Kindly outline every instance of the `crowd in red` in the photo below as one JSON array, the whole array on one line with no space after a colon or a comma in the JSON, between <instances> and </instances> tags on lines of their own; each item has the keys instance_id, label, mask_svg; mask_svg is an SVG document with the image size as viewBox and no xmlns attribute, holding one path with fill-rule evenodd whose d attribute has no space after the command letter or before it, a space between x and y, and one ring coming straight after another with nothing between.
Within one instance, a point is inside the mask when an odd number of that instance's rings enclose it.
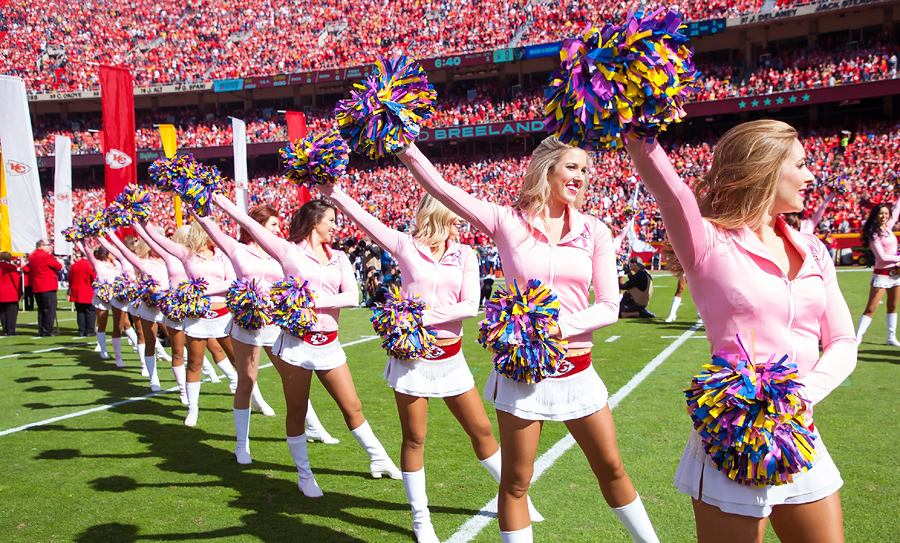
<instances>
[{"instance_id":1,"label":"crowd in red","mask_svg":"<svg viewBox=\"0 0 900 543\"><path fill-rule=\"evenodd\" d=\"M898 187L896 174L900 171L900 123L862 126L846 137L839 131L806 131L801 140L808 154L810 168L820 181L808 197L807 210L810 215L820 204L828 189L820 182L835 174L849 176L853 189L851 193L833 200L820 227L835 232L846 232L858 230L870 207L876 203L894 201ZM624 209L631 201L635 190L639 190L636 200L638 237L650 241L662 240L665 233L655 202L640 186L628 156L620 153L601 153L596 156L592 179L585 199L584 210L601 218L617 233L625 223ZM384 166L370 169L351 169L341 186L347 192L385 223L399 229L410 229L413 210L422 192L404 166ZM449 181L479 196L501 204L509 204L515 196L529 156L514 156L476 160L437 161L436 166ZM250 206L264 203L273 206L287 218L297 206L297 188L277 174L251 179ZM712 140L697 142L671 142L667 146L674 165L688 184L707 171L712 154ZM103 189L75 190L73 197L76 215L103 205ZM174 226L174 210L171 196L153 189L152 193L158 221L166 227ZM348 220L339 218L340 237L358 239L363 234ZM463 228L462 241L478 245L486 240L470 228ZM45 210L48 223L48 231L52 231L53 197L52 193L45 195ZM234 224L220 215L219 219L227 231L234 232Z\"/></svg>"}]
</instances>

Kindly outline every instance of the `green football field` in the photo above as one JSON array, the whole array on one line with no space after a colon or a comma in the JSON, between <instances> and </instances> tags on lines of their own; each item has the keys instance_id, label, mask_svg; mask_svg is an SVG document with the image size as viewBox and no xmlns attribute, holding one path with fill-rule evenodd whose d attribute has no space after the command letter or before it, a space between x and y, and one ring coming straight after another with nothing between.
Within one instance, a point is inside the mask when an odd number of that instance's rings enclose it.
<instances>
[{"instance_id":1,"label":"green football field","mask_svg":"<svg viewBox=\"0 0 900 543\"><path fill-rule=\"evenodd\" d=\"M401 481L370 479L367 457L345 427L338 408L316 380L311 398L326 428L341 441L338 445L309 444L310 461L325 498L308 500L296 488L297 475L284 440L284 401L277 373L270 366L260 371L260 386L277 417L252 416L251 427L252 465L235 463L232 399L226 382L202 385L199 426L190 429L181 423L187 411L173 391L151 396L136 355L127 349L125 370L101 359L84 340L75 340L75 314L61 301L59 337L36 339L35 313L19 313L19 336L0 338L0 490L0 541L154 542L200 541L413 542L411 515ZM674 324L664 323L674 289L674 278L657 274L651 308L661 319L625 320L595 333L594 363L610 392L621 454L662 542L692 542L694 529L690 499L673 490L672 478L690 428L682 390L709 356L709 348L688 295ZM816 422L846 483L841 491L847 542L883 542L900 541L900 464L897 460L900 376L900 349L884 345L886 332L882 305L860 349L858 367L851 377L816 408ZM499 541L494 514L482 511L496 496L496 484L480 466L465 435L441 401L432 401L425 461L432 519L442 541ZM631 540L607 507L578 447L569 448L562 423L546 423L540 441L539 475L529 493L547 520L534 526L535 542L626 542ZM339 336L346 350L365 416L395 461L399 462L400 430L391 390L382 379L385 357L369 326L367 309L344 311ZM838 273L855 322L865 303L870 273L855 270ZM464 349L480 391L489 373L490 359L475 341L476 319L467 322ZM176 386L167 364L159 363L164 389ZM642 379L631 380L652 362L659 364ZM776 541L771 529L766 541Z\"/></svg>"}]
</instances>

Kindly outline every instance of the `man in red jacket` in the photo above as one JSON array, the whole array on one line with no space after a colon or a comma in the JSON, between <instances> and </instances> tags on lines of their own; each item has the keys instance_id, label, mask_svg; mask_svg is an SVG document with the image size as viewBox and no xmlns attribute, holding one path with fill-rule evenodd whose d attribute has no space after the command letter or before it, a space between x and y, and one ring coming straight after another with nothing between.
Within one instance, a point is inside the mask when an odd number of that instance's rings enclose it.
<instances>
[{"instance_id":1,"label":"man in red jacket","mask_svg":"<svg viewBox=\"0 0 900 543\"><path fill-rule=\"evenodd\" d=\"M75 256L79 259L70 266L68 278L69 284L69 299L75 304L79 336L95 336L95 309L92 304L94 292L91 285L96 279L95 271L88 260L76 249Z\"/></svg>"},{"instance_id":2,"label":"man in red jacket","mask_svg":"<svg viewBox=\"0 0 900 543\"><path fill-rule=\"evenodd\" d=\"M44 337L58 334L51 331L56 318L58 279L57 272L62 269L62 264L52 256L52 247L48 241L43 239L37 242L35 251L30 254L27 267L38 310L38 320L39 336Z\"/></svg>"}]
</instances>

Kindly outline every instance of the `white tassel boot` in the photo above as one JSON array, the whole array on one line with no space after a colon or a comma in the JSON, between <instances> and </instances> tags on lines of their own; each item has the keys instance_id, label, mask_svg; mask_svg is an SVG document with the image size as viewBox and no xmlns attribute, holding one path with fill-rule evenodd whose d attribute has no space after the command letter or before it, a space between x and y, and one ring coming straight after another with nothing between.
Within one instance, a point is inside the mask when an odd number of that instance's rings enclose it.
<instances>
[{"instance_id":1,"label":"white tassel boot","mask_svg":"<svg viewBox=\"0 0 900 543\"><path fill-rule=\"evenodd\" d=\"M111 338L111 342L113 347L115 359L115 365L120 368L126 367L122 358L121 347L121 337L119 338Z\"/></svg>"},{"instance_id":2,"label":"white tassel boot","mask_svg":"<svg viewBox=\"0 0 900 543\"><path fill-rule=\"evenodd\" d=\"M635 543L659 543L659 540L643 505L639 495L638 494L633 502L625 506L618 508L611 508L620 521L628 531L632 537Z\"/></svg>"},{"instance_id":3,"label":"white tassel boot","mask_svg":"<svg viewBox=\"0 0 900 543\"><path fill-rule=\"evenodd\" d=\"M305 421L306 435L308 442L313 442L318 441L327 444L338 444L339 440L331 436L325 429L318 417L309 399Z\"/></svg>"},{"instance_id":4,"label":"white tassel boot","mask_svg":"<svg viewBox=\"0 0 900 543\"><path fill-rule=\"evenodd\" d=\"M391 479L401 479L402 475L400 471L389 457L384 448L371 429L367 420L361 425L350 432L357 440L368 455L370 459L370 473L374 479L381 478L383 474L387 474Z\"/></svg>"},{"instance_id":5,"label":"white tassel boot","mask_svg":"<svg viewBox=\"0 0 900 543\"><path fill-rule=\"evenodd\" d=\"M201 384L201 382L188 382L186 385L186 389L188 401L188 414L184 421L184 425L191 427L196 426L197 424L199 412L199 399Z\"/></svg>"},{"instance_id":6,"label":"white tassel boot","mask_svg":"<svg viewBox=\"0 0 900 543\"><path fill-rule=\"evenodd\" d=\"M288 436L286 440L288 444L290 452L298 471L298 487L305 496L311 498L315 498L322 497L324 494L316 482L313 474L311 470L307 452L306 435L302 434L299 436Z\"/></svg>"},{"instance_id":7,"label":"white tassel boot","mask_svg":"<svg viewBox=\"0 0 900 543\"><path fill-rule=\"evenodd\" d=\"M186 390L186 370L184 364L179 366L173 366L172 371L177 384L179 388L180 400L183 405L187 405L189 403Z\"/></svg>"},{"instance_id":8,"label":"white tassel boot","mask_svg":"<svg viewBox=\"0 0 900 543\"><path fill-rule=\"evenodd\" d=\"M418 543L440 543L431 521L425 482L425 470L423 468L415 472L402 472L402 476L404 487L413 515L413 530Z\"/></svg>"},{"instance_id":9,"label":"white tassel boot","mask_svg":"<svg viewBox=\"0 0 900 543\"><path fill-rule=\"evenodd\" d=\"M236 435L236 459L239 464L251 464L252 462L249 445L250 413L250 409L237 409L233 409L234 424Z\"/></svg>"}]
</instances>

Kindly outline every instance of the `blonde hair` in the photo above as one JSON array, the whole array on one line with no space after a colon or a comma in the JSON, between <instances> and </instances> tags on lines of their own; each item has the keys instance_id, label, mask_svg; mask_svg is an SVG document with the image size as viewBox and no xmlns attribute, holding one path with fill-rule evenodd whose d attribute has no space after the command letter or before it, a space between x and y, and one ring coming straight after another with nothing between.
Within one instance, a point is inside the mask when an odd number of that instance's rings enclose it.
<instances>
[{"instance_id":1,"label":"blonde hair","mask_svg":"<svg viewBox=\"0 0 900 543\"><path fill-rule=\"evenodd\" d=\"M172 236L172 241L180 244L188 247L188 240L189 234L191 230L191 226L187 225L183 225L175 230Z\"/></svg>"},{"instance_id":2,"label":"blonde hair","mask_svg":"<svg viewBox=\"0 0 900 543\"><path fill-rule=\"evenodd\" d=\"M715 147L710 171L696 183L693 190L702 216L724 229L738 229L746 226L754 231L765 223L773 207L777 185L783 164L789 157L798 134L794 128L784 122L773 120L757 120L737 125L724 134Z\"/></svg>"},{"instance_id":3,"label":"blonde hair","mask_svg":"<svg viewBox=\"0 0 900 543\"><path fill-rule=\"evenodd\" d=\"M138 238L133 251L139 258L144 259L148 258L148 255L158 256L151 248L142 238ZM158 225L148 226L154 228L159 234L164 235L164 229Z\"/></svg>"},{"instance_id":4,"label":"blonde hair","mask_svg":"<svg viewBox=\"0 0 900 543\"><path fill-rule=\"evenodd\" d=\"M532 153L532 157L527 167L521 189L518 197L511 207L522 212L530 222L540 216L543 220L543 214L550 201L550 185L548 179L548 173L568 150L579 148L562 143L554 135L544 139ZM593 159L592 155L586 152L588 168L592 167ZM583 203L583 198L576 202L576 207Z\"/></svg>"},{"instance_id":5,"label":"blonde hair","mask_svg":"<svg viewBox=\"0 0 900 543\"><path fill-rule=\"evenodd\" d=\"M192 253L198 254L205 250L212 243L210 238L206 231L201 226L197 220L190 225L187 238L185 245L189 248Z\"/></svg>"},{"instance_id":6,"label":"blonde hair","mask_svg":"<svg viewBox=\"0 0 900 543\"><path fill-rule=\"evenodd\" d=\"M426 192L422 197L417 207L415 218L416 226L413 232L413 238L432 249L440 247L449 238L451 224L457 220L458 216Z\"/></svg>"}]
</instances>

